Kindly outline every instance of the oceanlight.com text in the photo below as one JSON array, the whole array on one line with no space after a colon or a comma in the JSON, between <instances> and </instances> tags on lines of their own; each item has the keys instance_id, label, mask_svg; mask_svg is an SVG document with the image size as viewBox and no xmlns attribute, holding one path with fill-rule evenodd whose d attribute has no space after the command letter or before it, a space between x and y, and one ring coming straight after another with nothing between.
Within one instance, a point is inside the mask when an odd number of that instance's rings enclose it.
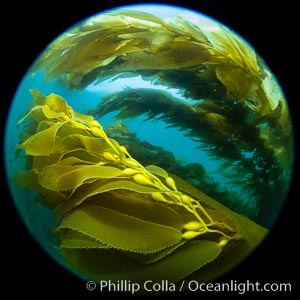
<instances>
[{"instance_id":1,"label":"oceanlight.com text","mask_svg":"<svg viewBox=\"0 0 300 300\"><path fill-rule=\"evenodd\" d=\"M239 294L243 294L249 292L292 292L292 287L291 283L269 283L251 282L248 280L245 282L239 282L236 280L231 280L230 282L220 283L199 283L194 280L185 283L188 285L186 289L193 292L197 291L206 292L236 292Z\"/></svg>"},{"instance_id":2,"label":"oceanlight.com text","mask_svg":"<svg viewBox=\"0 0 300 300\"><path fill-rule=\"evenodd\" d=\"M184 280L176 284L167 280L163 280L159 282L153 282L152 280L148 280L143 283L134 282L129 280L119 280L115 282L108 280L103 280L99 282L89 281L86 284L86 289L90 291L111 292L127 292L134 294L140 291L149 292L181 292L185 291L194 292L232 292L240 294L255 292L292 292L292 287L291 283L268 283L252 282L248 280L245 282L239 282L236 280L231 280L230 282L220 283L200 283L195 280L188 281Z\"/></svg>"}]
</instances>

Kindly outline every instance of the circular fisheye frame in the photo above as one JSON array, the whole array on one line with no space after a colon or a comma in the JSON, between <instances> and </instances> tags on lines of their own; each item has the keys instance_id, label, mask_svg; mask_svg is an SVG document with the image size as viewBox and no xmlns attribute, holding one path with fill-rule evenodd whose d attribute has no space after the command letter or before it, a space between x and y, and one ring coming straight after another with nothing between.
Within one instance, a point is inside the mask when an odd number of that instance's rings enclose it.
<instances>
[{"instance_id":1,"label":"circular fisheye frame","mask_svg":"<svg viewBox=\"0 0 300 300\"><path fill-rule=\"evenodd\" d=\"M51 43L31 65L19 86L11 104L5 132L6 171L11 193L20 216L31 234L54 260L87 282L87 289L96 289L96 283L119 284L123 280L141 292L149 289L154 292L164 284L168 285L167 290L179 290L181 281L208 282L221 276L243 261L261 242L272 228L284 202L289 188L294 155L292 126L287 102L275 76L255 50L241 37L224 25L200 13L176 6L156 5L135 5L116 8L93 16L68 29Z\"/></svg>"}]
</instances>

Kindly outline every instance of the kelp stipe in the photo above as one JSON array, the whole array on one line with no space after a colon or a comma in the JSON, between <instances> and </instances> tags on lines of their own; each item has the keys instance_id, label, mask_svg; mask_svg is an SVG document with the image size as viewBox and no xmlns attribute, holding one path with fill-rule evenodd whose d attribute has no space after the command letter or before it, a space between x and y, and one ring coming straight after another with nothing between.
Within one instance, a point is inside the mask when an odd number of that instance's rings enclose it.
<instances>
[{"instance_id":1,"label":"kelp stipe","mask_svg":"<svg viewBox=\"0 0 300 300\"><path fill-rule=\"evenodd\" d=\"M162 167L153 165L144 166L131 156L126 148L108 136L100 123L91 116L78 113L62 98L56 94L44 95L33 89L33 101L30 110L20 121L24 129L18 148L26 152L28 171L20 173L13 178L15 183L36 192L41 203L54 211L53 239L60 241L56 244L70 268L86 278L94 280L109 280L116 281L124 278L141 283L150 279L156 282L163 280L176 282L189 276L205 281L210 280L231 268L252 251L261 241L268 231L247 218L232 211L205 194L174 174L169 174ZM237 251L241 254L236 258ZM217 270L216 263L220 266Z\"/></svg>"}]
</instances>

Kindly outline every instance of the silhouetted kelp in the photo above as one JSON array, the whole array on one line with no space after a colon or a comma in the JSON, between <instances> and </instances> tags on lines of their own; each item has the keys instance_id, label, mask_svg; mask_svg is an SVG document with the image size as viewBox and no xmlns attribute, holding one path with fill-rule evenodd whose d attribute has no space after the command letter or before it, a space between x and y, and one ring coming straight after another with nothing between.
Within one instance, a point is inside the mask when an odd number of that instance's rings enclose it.
<instances>
[{"instance_id":1,"label":"silhouetted kelp","mask_svg":"<svg viewBox=\"0 0 300 300\"><path fill-rule=\"evenodd\" d=\"M273 120L280 115L280 106L269 116L261 117L244 103L229 101L214 101L210 99L195 101L191 104L172 95L168 92L145 88L135 89L127 88L121 91L112 93L103 97L97 109L89 111L98 118L110 112L117 111L116 120L141 116L145 116L145 121L155 119L163 121L169 126L176 127L193 140L199 143L199 148L203 149L210 157L220 161L219 173L226 172L226 176L235 184L240 186L242 191L247 191L248 199L251 203L241 206L245 207L250 206L252 210L244 212L257 222L266 226L270 226L281 205L281 201L287 190L289 177L287 173L291 166L291 162L279 152L285 153L284 146L288 154L292 149L291 141L282 133L283 129ZM225 204L232 206L232 200Z\"/></svg>"},{"instance_id":2,"label":"silhouetted kelp","mask_svg":"<svg viewBox=\"0 0 300 300\"><path fill-rule=\"evenodd\" d=\"M54 212L55 218L53 229L54 240L60 240L56 245L71 268L92 280L116 280L125 279L142 283L146 280L176 282L188 276L203 281L209 281L231 268L251 252L268 231L247 218L232 211L175 175L170 176L166 170L152 164L145 167L130 154L127 148L108 136L99 122L91 116L78 113L72 109L64 99L55 94L45 96L37 91L31 91L34 97L33 104L28 112L19 122L24 124L22 128L27 134L22 136L18 148L24 151L28 159L28 171L16 175L13 179L15 183L36 192L40 201ZM215 268L216 262L220 268Z\"/></svg>"}]
</instances>

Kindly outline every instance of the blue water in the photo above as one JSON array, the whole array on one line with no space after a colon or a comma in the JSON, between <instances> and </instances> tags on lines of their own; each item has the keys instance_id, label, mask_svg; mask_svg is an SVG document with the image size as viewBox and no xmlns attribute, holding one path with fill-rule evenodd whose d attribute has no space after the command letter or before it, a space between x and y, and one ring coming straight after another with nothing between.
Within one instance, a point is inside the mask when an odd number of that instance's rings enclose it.
<instances>
[{"instance_id":1,"label":"blue water","mask_svg":"<svg viewBox=\"0 0 300 300\"><path fill-rule=\"evenodd\" d=\"M6 132L14 132L18 131L16 125L18 121L26 112L32 99L29 89L37 89L44 94L47 95L51 93L55 93L63 97L75 110L83 113L90 109L96 108L102 97L109 93L120 91L124 88L128 87L132 88L143 87L166 90L175 96L181 99L189 102L189 100L182 97L176 89L168 89L162 86L155 86L139 77L106 81L98 84L96 86L92 85L83 91L70 91L56 81L46 82L41 71L25 77L16 93L14 102L11 108L11 112L16 112L16 114L11 113L9 117L10 122L8 123ZM226 182L226 178L220 174L216 174L217 162L208 158L204 152L196 148L200 145L184 135L186 132L171 127L165 128L169 125L164 122L157 120L148 120L146 123L144 115L133 119L126 119L122 120L133 134L134 132L141 141L146 141L155 146L163 147L166 151L171 151L177 159L187 163L201 163L205 168L208 174L214 177L215 181ZM14 134L7 136L6 150L9 154L10 149L15 149L15 146L18 142L18 136ZM103 126L111 125L115 122L114 117L117 112L103 116L100 121ZM12 157L12 165L18 164L19 165L14 167L10 166L10 172L15 174L16 169L21 166Z\"/></svg>"}]
</instances>

